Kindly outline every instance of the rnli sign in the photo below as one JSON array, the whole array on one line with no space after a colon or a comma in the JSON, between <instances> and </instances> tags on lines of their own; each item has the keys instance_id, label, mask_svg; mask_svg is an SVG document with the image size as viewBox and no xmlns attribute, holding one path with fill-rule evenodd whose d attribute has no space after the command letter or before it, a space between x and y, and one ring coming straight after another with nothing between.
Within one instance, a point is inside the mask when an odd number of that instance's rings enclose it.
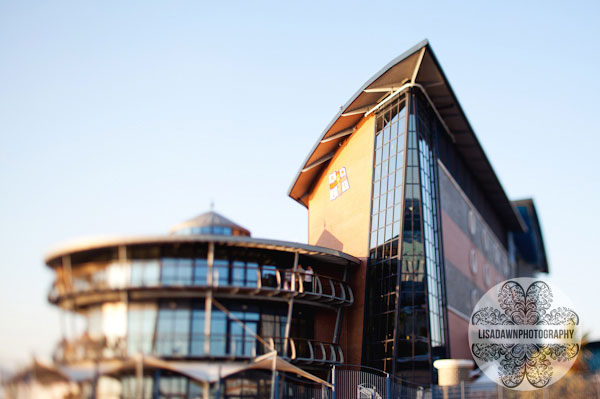
<instances>
[{"instance_id":1,"label":"rnli sign","mask_svg":"<svg viewBox=\"0 0 600 399\"><path fill-rule=\"evenodd\" d=\"M331 202L340 196L349 189L349 184L345 166L340 169L329 174L330 198Z\"/></svg>"}]
</instances>

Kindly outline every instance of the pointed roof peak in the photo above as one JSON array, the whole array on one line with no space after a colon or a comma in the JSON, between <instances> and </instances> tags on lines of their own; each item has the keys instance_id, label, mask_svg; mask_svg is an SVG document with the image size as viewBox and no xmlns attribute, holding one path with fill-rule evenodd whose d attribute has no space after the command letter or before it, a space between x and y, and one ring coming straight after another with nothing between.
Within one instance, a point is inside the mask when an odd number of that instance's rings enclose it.
<instances>
[{"instance_id":1,"label":"pointed roof peak","mask_svg":"<svg viewBox=\"0 0 600 399\"><path fill-rule=\"evenodd\" d=\"M250 231L222 215L214 211L211 205L211 210L186 221L173 226L170 231L171 234L185 235L196 234L210 234L223 235L246 236L251 236Z\"/></svg>"}]
</instances>

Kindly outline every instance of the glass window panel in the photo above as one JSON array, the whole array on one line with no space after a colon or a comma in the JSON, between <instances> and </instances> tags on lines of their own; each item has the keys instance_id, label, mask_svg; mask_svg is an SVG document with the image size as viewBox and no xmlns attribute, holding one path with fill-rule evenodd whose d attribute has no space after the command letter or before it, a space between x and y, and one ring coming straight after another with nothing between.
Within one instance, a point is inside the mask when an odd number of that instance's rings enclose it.
<instances>
[{"instance_id":1,"label":"glass window panel","mask_svg":"<svg viewBox=\"0 0 600 399\"><path fill-rule=\"evenodd\" d=\"M204 356L204 327L205 319L204 321L205 314L204 309L192 309L192 331L190 339L190 355L195 356Z\"/></svg>"},{"instance_id":2,"label":"glass window panel","mask_svg":"<svg viewBox=\"0 0 600 399\"><path fill-rule=\"evenodd\" d=\"M144 272L143 280L143 285L148 286L154 286L158 285L160 274L160 265L158 260L152 260L150 261L146 261L143 268Z\"/></svg>"},{"instance_id":3,"label":"glass window panel","mask_svg":"<svg viewBox=\"0 0 600 399\"><path fill-rule=\"evenodd\" d=\"M217 286L229 286L229 261L221 259L215 259L213 263L213 284Z\"/></svg>"},{"instance_id":4,"label":"glass window panel","mask_svg":"<svg viewBox=\"0 0 600 399\"><path fill-rule=\"evenodd\" d=\"M219 310L213 308L212 312L211 323L210 348L210 354L213 356L224 356L226 353L227 331L227 318L225 314Z\"/></svg>"},{"instance_id":5,"label":"glass window panel","mask_svg":"<svg viewBox=\"0 0 600 399\"><path fill-rule=\"evenodd\" d=\"M374 195L377 195L379 193L380 189L380 181L377 181L374 183L373 190Z\"/></svg>"},{"instance_id":6,"label":"glass window panel","mask_svg":"<svg viewBox=\"0 0 600 399\"><path fill-rule=\"evenodd\" d=\"M235 286L240 287L245 286L245 277L246 273L245 268L245 264L244 262L236 260L232 262L232 280L233 286Z\"/></svg>"},{"instance_id":7,"label":"glass window panel","mask_svg":"<svg viewBox=\"0 0 600 399\"><path fill-rule=\"evenodd\" d=\"M251 287L256 287L257 285L258 278L259 274L258 264L254 262L248 262L246 268L246 286Z\"/></svg>"},{"instance_id":8,"label":"glass window panel","mask_svg":"<svg viewBox=\"0 0 600 399\"><path fill-rule=\"evenodd\" d=\"M394 189L395 183L395 177L393 173L388 179L388 183L387 190L390 191Z\"/></svg>"},{"instance_id":9,"label":"glass window panel","mask_svg":"<svg viewBox=\"0 0 600 399\"><path fill-rule=\"evenodd\" d=\"M208 271L208 267L207 260L203 258L195 259L194 266L194 285L199 285L203 286L206 285L206 279Z\"/></svg>"}]
</instances>

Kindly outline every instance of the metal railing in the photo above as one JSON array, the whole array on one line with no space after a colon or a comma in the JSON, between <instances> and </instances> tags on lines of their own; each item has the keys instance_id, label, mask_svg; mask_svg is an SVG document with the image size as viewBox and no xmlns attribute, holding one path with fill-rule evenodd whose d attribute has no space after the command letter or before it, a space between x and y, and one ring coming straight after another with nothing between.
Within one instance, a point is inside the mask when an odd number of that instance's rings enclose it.
<instances>
[{"instance_id":1,"label":"metal railing","mask_svg":"<svg viewBox=\"0 0 600 399\"><path fill-rule=\"evenodd\" d=\"M303 271L294 272L290 269L279 269L272 266L245 266L228 265L213 267L212 283L209 288L231 294L237 293L251 295L284 296L293 295L299 299L344 306L353 305L354 299L351 287L341 280L319 274ZM95 271L84 275L74 276L68 282L63 278L54 282L48 294L48 298L51 303L56 303L65 298L69 298L83 294L93 294L118 290L139 289L143 288L154 289L165 289L180 288L201 289L208 288L207 269L189 266L168 275L160 275L160 261L154 261L141 264L114 264L101 268L97 266Z\"/></svg>"},{"instance_id":2,"label":"metal railing","mask_svg":"<svg viewBox=\"0 0 600 399\"><path fill-rule=\"evenodd\" d=\"M123 358L127 357L126 344L125 338L90 337L89 335L85 334L74 340L68 340L64 339L59 342L53 354L54 361L61 364L86 360L90 361L94 361L117 358Z\"/></svg>"},{"instance_id":3,"label":"metal railing","mask_svg":"<svg viewBox=\"0 0 600 399\"><path fill-rule=\"evenodd\" d=\"M357 399L425 399L426 391L424 387L409 382L393 376L381 370L359 365L341 365L332 367L332 377L334 388L334 399L344 399L348 398Z\"/></svg>"},{"instance_id":4,"label":"metal railing","mask_svg":"<svg viewBox=\"0 0 600 399\"><path fill-rule=\"evenodd\" d=\"M140 351L149 355L164 358L208 358L249 359L270 352L270 348L266 348L253 337L246 334L211 334L207 337L203 334L158 334L154 335L137 335L126 337L113 338L103 337L93 338L86 334L74 340L63 340L57 345L53 357L56 362L61 364L114 359L122 359L136 355ZM291 338L287 339L279 337L270 338L266 340L273 340L276 349L280 355L292 362L300 364L328 365L344 363L344 356L340 345L303 338ZM206 340L210 341L209 350L205 351L205 345ZM287 340L287 352L285 346Z\"/></svg>"}]
</instances>

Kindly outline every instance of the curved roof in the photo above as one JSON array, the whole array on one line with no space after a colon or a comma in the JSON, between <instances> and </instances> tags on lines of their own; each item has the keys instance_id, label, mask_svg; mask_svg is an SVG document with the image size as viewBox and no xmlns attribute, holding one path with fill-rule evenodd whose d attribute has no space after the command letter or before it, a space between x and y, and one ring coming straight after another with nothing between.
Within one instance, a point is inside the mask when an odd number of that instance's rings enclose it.
<instances>
[{"instance_id":1,"label":"curved roof","mask_svg":"<svg viewBox=\"0 0 600 399\"><path fill-rule=\"evenodd\" d=\"M85 251L119 246L138 245L192 243L204 243L213 242L227 246L263 249L291 253L297 252L302 255L313 257L321 261L342 266L351 266L361 264L359 259L340 251L323 247L307 245L293 242L253 238L246 236L200 235L167 235L163 236L106 237L97 238L81 239L63 244L48 252L45 258L45 263L48 264L59 257Z\"/></svg>"},{"instance_id":2,"label":"curved roof","mask_svg":"<svg viewBox=\"0 0 600 399\"><path fill-rule=\"evenodd\" d=\"M251 236L250 231L230 220L222 215L211 210L211 211L204 213L184 222L178 224L172 227L170 231L172 233L186 228L203 227L216 227L214 226L230 228L234 231L236 231L242 235Z\"/></svg>"},{"instance_id":3,"label":"curved roof","mask_svg":"<svg viewBox=\"0 0 600 399\"><path fill-rule=\"evenodd\" d=\"M340 110L326 128L299 170L289 190L288 195L303 205L308 206L308 195L313 185L337 150L340 143L352 134L354 128L363 117L392 93L408 85L420 87L431 101L463 159L472 172L493 207L509 230L522 231L526 228L508 198L452 89L427 40L424 40L390 62L366 82L349 100Z\"/></svg>"}]
</instances>

